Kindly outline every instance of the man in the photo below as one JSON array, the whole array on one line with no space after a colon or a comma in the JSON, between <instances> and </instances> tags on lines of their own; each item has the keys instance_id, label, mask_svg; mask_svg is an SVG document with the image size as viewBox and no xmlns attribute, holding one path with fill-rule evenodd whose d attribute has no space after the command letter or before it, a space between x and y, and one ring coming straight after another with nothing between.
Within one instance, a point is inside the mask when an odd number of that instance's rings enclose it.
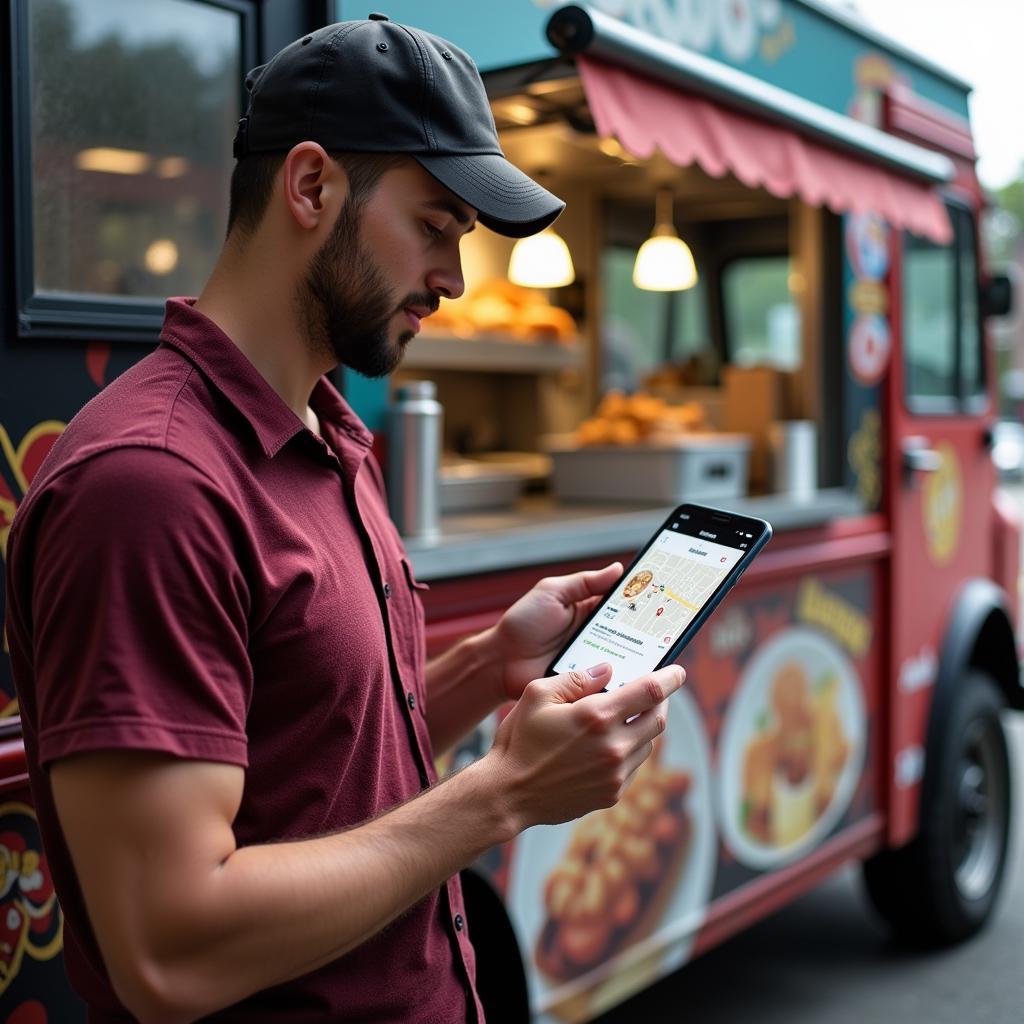
<instances>
[{"instance_id":1,"label":"man","mask_svg":"<svg viewBox=\"0 0 1024 1024\"><path fill-rule=\"evenodd\" d=\"M238 129L229 238L199 300L170 299L160 347L112 384L69 424L20 509L9 540L9 636L39 819L66 920L66 963L94 1021L431 1021L481 1020L457 871L532 824L565 821L615 801L665 725L665 700L683 680L674 667L607 693L610 667L539 679L552 656L621 571L621 566L541 582L490 629L424 666L422 613L409 563L390 521L367 431L323 375L339 363L376 376L390 372L438 300L462 294L459 239L479 221L511 236L541 230L563 205L503 159L478 73L467 56L444 40L375 17L323 28L288 47L249 77L250 106ZM488 754L455 776L438 783L431 761L486 714L514 700Z\"/></svg>"}]
</instances>

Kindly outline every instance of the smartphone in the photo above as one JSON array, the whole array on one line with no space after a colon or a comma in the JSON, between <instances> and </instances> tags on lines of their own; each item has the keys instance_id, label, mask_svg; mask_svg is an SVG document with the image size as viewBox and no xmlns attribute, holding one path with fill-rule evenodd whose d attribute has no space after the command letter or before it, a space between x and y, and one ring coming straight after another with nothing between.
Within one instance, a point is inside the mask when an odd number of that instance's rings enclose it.
<instances>
[{"instance_id":1,"label":"smartphone","mask_svg":"<svg viewBox=\"0 0 1024 1024\"><path fill-rule=\"evenodd\" d=\"M612 689L674 661L772 536L772 527L767 521L701 505L683 504L673 511L549 667L550 675L607 661L613 666Z\"/></svg>"}]
</instances>

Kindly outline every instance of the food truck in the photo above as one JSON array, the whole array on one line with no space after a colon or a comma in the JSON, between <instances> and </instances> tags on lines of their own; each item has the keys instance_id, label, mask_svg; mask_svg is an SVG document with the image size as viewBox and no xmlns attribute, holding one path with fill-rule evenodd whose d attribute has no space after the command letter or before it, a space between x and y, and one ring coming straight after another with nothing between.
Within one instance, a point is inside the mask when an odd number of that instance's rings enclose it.
<instances>
[{"instance_id":1,"label":"food truck","mask_svg":"<svg viewBox=\"0 0 1024 1024\"><path fill-rule=\"evenodd\" d=\"M586 6L515 0L483 9L471 0L391 0L386 14L451 39L478 60L507 156L569 201L566 212L532 249L479 229L464 241L465 294L429 319L390 381L339 373L341 390L371 428L383 463L403 457L387 437L388 410L399 385L429 379L443 408L439 533L408 537L410 580L424 611L429 656L489 625L539 578L631 559L672 507L686 499L769 519L775 538L682 656L688 683L670 702L667 731L618 806L564 825L530 830L464 872L468 922L478 951L481 995L491 1020L588 1021L793 899L845 864L861 861L872 905L900 936L942 944L964 940L985 924L998 900L1010 836L1010 768L1000 710L1024 708L1017 653L1019 530L990 459L997 384L985 320L1009 310L1008 282L987 270L978 235L987 200L976 177L966 83L821 0L598 0ZM237 0L148 0L126 17L120 0L12 0L0 60L7 102L0 117L0 182L0 540L46 452L77 409L156 341L164 295L196 292L217 253L242 73L314 26L367 13L360 5ZM0 658L0 1020L22 1023L84 1019L61 969L61 923L30 799L10 664ZM641 565L625 587L655 610L637 627L657 633L663 578ZM448 771L488 749L497 715L442 759ZM644 265L645 242L668 239L673 258Z\"/></svg>"}]
</instances>

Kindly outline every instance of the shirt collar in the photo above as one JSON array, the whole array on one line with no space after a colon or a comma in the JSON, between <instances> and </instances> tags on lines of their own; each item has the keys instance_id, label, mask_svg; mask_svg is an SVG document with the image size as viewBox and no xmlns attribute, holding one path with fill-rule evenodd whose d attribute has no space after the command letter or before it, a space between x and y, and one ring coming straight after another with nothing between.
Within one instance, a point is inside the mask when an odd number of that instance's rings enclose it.
<instances>
[{"instance_id":1,"label":"shirt collar","mask_svg":"<svg viewBox=\"0 0 1024 1024\"><path fill-rule=\"evenodd\" d=\"M195 298L176 297L167 299L161 341L179 351L195 365L251 425L266 455L271 459L294 437L306 429L303 422L270 385L234 342L210 319L194 308ZM366 449L372 444L372 436L345 400L326 378L321 378L314 389L311 404L320 419L332 423L350 439Z\"/></svg>"}]
</instances>

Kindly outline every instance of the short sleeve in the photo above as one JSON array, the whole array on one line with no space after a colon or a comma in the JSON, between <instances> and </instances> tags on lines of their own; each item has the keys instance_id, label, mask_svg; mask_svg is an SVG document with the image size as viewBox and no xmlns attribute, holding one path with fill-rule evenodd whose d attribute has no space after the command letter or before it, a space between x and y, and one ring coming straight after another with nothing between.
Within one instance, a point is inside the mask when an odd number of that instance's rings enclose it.
<instances>
[{"instance_id":1,"label":"short sleeve","mask_svg":"<svg viewBox=\"0 0 1024 1024\"><path fill-rule=\"evenodd\" d=\"M252 669L247 653L248 590L239 555L245 548L244 516L210 479L179 457L160 449L128 448L108 451L62 473L39 496L21 536L32 545L31 610L34 701L37 711L40 760L45 764L74 753L107 749L158 750L186 758L247 765L245 720L252 690Z\"/></svg>"}]
</instances>

